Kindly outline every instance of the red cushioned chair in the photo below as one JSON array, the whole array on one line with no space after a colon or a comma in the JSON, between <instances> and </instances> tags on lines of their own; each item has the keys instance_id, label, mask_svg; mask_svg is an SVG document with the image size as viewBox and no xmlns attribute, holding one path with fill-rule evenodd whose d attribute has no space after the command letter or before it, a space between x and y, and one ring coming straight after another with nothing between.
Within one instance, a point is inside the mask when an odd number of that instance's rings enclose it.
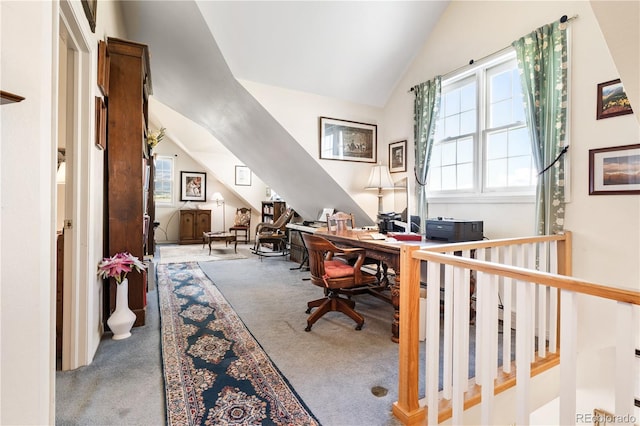
<instances>
[{"instance_id":1,"label":"red cushioned chair","mask_svg":"<svg viewBox=\"0 0 640 426\"><path fill-rule=\"evenodd\" d=\"M364 323L364 317L355 310L355 301L340 296L341 294L348 295L351 289L356 290L363 287L374 286L378 283L376 276L360 270L365 258L365 253L364 249L355 248L349 249L337 247L329 241L321 237L304 233L303 237L309 257L309 265L312 283L325 289L325 297L307 303L307 313L311 313L307 321L306 331L310 331L313 324L321 317L328 312L339 311L347 315L357 323L356 330L360 330ZM356 261L352 266L340 260L333 259L334 254L345 258L356 257ZM318 308L315 312L311 312L313 308Z\"/></svg>"}]
</instances>

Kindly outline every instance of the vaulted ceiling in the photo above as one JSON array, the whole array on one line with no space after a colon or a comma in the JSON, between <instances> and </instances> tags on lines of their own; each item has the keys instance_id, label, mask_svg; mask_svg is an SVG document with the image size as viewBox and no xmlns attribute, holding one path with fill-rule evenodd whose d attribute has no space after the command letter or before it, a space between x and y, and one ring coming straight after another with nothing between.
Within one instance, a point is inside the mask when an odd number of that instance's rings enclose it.
<instances>
[{"instance_id":1,"label":"vaulted ceiling","mask_svg":"<svg viewBox=\"0 0 640 426\"><path fill-rule=\"evenodd\" d=\"M241 79L382 107L420 48L448 2L438 1L327 2L323 1L188 1L125 1L121 2L128 38L150 45L154 98L203 127L282 196L304 217L315 217L319 207L328 206L355 213L359 223L370 224L370 218L336 182L235 79ZM283 174L282 153L286 153L287 174ZM304 184L295 179L289 176L303 177Z\"/></svg>"}]
</instances>

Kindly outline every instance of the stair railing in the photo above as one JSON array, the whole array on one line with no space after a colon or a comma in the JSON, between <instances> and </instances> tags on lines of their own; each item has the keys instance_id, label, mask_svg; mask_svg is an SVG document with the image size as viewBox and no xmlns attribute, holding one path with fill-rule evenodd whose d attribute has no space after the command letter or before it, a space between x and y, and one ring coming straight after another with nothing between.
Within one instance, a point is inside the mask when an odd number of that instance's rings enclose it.
<instances>
[{"instance_id":1,"label":"stair railing","mask_svg":"<svg viewBox=\"0 0 640 426\"><path fill-rule=\"evenodd\" d=\"M464 424L463 411L480 403L480 423L493 424L494 395L514 386L516 397L515 423L521 425L529 424L531 384L531 377L560 364L560 424L576 424L577 294L614 300L618 303L618 319L616 401L616 413L633 413L635 376L627 374L635 368L635 337L638 332L637 315L640 293L571 278L571 234L449 244L425 248L405 244L401 250L399 373L398 401L393 406L394 415L405 424L424 424L436 424L452 417L452 424ZM421 279L421 265L425 260L427 264L426 282L441 285L427 285L425 363L419 364L419 303ZM475 377L469 377L470 286L474 280L476 285L475 340ZM516 350L512 352L511 313L515 306ZM424 398L419 396L419 375L421 371L426 375ZM498 334L500 310L502 314L502 337ZM503 361L501 367L497 368L499 356ZM438 379L442 371L442 386Z\"/></svg>"}]
</instances>

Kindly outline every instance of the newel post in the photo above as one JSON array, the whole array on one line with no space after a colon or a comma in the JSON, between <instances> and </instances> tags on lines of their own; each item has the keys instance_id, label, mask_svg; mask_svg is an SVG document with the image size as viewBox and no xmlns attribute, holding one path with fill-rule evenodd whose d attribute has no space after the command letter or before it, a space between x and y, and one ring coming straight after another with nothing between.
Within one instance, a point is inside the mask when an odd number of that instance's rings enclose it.
<instances>
[{"instance_id":1,"label":"newel post","mask_svg":"<svg viewBox=\"0 0 640 426\"><path fill-rule=\"evenodd\" d=\"M393 414L406 425L418 424L424 421L426 414L425 408L419 406L418 387L419 361L419 308L420 286L420 260L412 258L412 253L420 247L413 245L404 244L401 248L400 263L400 296L399 311L400 315L399 322L399 370L398 401L393 404Z\"/></svg>"},{"instance_id":2,"label":"newel post","mask_svg":"<svg viewBox=\"0 0 640 426\"><path fill-rule=\"evenodd\" d=\"M557 253L558 259L558 275L572 276L572 233L569 231L564 231L565 240L559 240Z\"/></svg>"}]
</instances>

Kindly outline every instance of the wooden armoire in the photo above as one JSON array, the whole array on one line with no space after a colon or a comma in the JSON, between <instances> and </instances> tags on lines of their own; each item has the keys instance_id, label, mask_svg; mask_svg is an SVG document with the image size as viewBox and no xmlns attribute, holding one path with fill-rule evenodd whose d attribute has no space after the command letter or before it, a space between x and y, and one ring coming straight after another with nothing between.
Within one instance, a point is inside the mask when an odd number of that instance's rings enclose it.
<instances>
[{"instance_id":1,"label":"wooden armoire","mask_svg":"<svg viewBox=\"0 0 640 426\"><path fill-rule=\"evenodd\" d=\"M154 216L153 193L153 160L146 142L148 127L148 97L151 93L151 80L147 45L108 37L107 48L109 62L107 108L107 144L105 156L105 256L111 256L119 252L128 252L142 260L146 254L153 254L153 225ZM129 307L136 315L134 326L145 325L147 281L146 273L128 273L129 287ZM115 307L116 284L113 278L105 290L105 322Z\"/></svg>"}]
</instances>

